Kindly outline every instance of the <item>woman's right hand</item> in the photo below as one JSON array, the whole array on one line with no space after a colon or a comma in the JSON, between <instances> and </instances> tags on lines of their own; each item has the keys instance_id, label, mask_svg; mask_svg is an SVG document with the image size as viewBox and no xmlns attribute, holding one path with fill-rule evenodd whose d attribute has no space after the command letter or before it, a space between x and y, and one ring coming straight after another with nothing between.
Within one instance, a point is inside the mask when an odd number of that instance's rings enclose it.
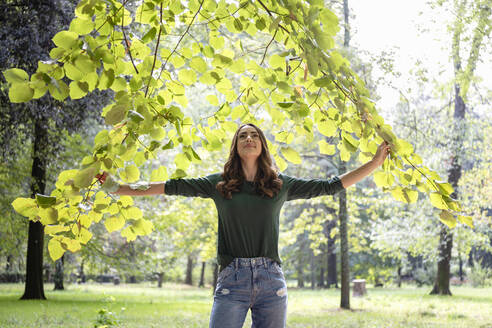
<instances>
[{"instance_id":1,"label":"woman's right hand","mask_svg":"<svg viewBox=\"0 0 492 328\"><path fill-rule=\"evenodd\" d=\"M101 185L104 184L105 181L108 176L108 173L105 171L104 170L103 174L96 174L96 178L97 178Z\"/></svg>"},{"instance_id":2,"label":"woman's right hand","mask_svg":"<svg viewBox=\"0 0 492 328\"><path fill-rule=\"evenodd\" d=\"M116 193L120 187L120 186L116 180L111 177L108 173L104 171L103 174L97 174L96 177L100 183L101 185L101 189L108 193Z\"/></svg>"}]
</instances>

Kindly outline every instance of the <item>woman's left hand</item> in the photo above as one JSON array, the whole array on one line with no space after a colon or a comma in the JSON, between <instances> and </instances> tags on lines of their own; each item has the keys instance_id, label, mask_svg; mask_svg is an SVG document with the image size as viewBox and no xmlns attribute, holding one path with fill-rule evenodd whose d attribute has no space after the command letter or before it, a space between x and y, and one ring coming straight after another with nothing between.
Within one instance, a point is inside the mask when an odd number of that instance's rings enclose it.
<instances>
[{"instance_id":1,"label":"woman's left hand","mask_svg":"<svg viewBox=\"0 0 492 328\"><path fill-rule=\"evenodd\" d=\"M378 165L376 166L381 166L384 162L386 158L390 152L391 149L388 143L389 142L383 141L379 146L376 153L373 158L372 161Z\"/></svg>"}]
</instances>

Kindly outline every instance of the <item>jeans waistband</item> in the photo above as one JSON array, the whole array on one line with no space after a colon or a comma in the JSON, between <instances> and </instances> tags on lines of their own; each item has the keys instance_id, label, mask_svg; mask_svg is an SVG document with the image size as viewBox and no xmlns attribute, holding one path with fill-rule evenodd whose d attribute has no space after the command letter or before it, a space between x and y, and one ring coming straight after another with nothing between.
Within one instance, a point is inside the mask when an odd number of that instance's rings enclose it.
<instances>
[{"instance_id":1,"label":"jeans waistband","mask_svg":"<svg viewBox=\"0 0 492 328\"><path fill-rule=\"evenodd\" d=\"M263 266L268 267L268 265L276 261L266 257L256 257L254 258L234 258L233 262L236 269L239 267L248 267Z\"/></svg>"}]
</instances>

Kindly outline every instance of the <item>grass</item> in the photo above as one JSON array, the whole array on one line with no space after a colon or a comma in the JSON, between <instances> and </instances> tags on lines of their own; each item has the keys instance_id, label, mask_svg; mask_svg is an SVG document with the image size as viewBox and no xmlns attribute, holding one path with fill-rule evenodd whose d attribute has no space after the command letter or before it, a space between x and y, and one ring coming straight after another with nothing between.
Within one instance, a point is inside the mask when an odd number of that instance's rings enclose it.
<instances>
[{"instance_id":1,"label":"grass","mask_svg":"<svg viewBox=\"0 0 492 328\"><path fill-rule=\"evenodd\" d=\"M17 284L1 284L0 289L0 327L93 327L100 320L116 321L119 327L181 327L185 328L200 327L207 327L212 301L211 289L201 289L182 285L166 284L160 289L150 285L70 285L66 291L58 292L51 291L52 285L45 285L48 301L18 301L24 286ZM453 297L428 296L429 288L407 288L368 289L368 295L362 298L351 298L351 311L339 310L339 290L303 290L289 289L288 322L286 327L341 328L392 328L403 327L422 328L441 327L492 328L492 288L453 287ZM250 314L244 326L251 327ZM97 313L103 309L109 311L101 315Z\"/></svg>"}]
</instances>

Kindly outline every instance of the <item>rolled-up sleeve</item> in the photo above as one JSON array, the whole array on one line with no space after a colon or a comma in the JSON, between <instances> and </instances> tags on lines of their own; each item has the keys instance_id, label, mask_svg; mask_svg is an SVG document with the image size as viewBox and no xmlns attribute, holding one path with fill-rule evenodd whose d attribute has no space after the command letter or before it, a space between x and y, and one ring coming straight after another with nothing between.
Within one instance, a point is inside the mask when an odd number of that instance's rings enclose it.
<instances>
[{"instance_id":1,"label":"rolled-up sleeve","mask_svg":"<svg viewBox=\"0 0 492 328\"><path fill-rule=\"evenodd\" d=\"M215 186L208 175L207 177L194 178L178 179L170 179L165 182L165 189L164 191L166 195L176 195L192 197L212 198L215 190Z\"/></svg>"},{"instance_id":2,"label":"rolled-up sleeve","mask_svg":"<svg viewBox=\"0 0 492 328\"><path fill-rule=\"evenodd\" d=\"M338 176L328 179L301 179L288 176L284 176L284 183L287 183L288 192L287 195L287 200L302 199L307 199L320 196L327 195L333 195L340 191L344 189L340 179Z\"/></svg>"}]
</instances>

